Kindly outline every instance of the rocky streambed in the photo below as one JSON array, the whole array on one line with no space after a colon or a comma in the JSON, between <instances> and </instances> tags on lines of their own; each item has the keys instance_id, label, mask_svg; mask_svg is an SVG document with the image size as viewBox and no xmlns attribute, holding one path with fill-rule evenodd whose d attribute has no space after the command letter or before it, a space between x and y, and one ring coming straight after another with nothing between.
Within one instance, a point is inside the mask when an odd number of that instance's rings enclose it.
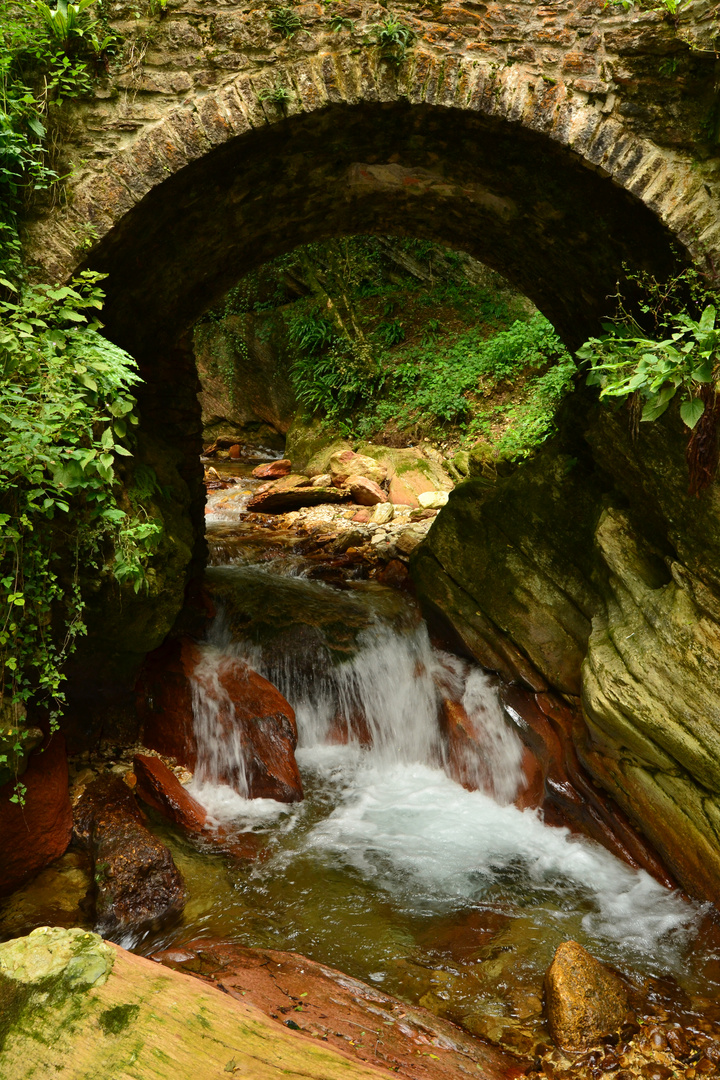
<instances>
[{"instance_id":1,"label":"rocky streambed","mask_svg":"<svg viewBox=\"0 0 720 1080\"><path fill-rule=\"evenodd\" d=\"M574 703L543 686L509 685L482 670L444 623L426 624L416 603L407 560L442 514L448 475L399 502L396 465L383 448L359 455L334 446L324 460L298 471L283 458L259 466L230 457L207 465L209 570L187 613L186 627L148 658L136 691L143 741L70 760L69 773L59 739L27 771L29 785L57 794L23 812L3 807L5 872L23 876L20 831L45 828L45 861L61 856L0 904L0 933L10 940L0 947L0 994L17 1005L3 1028L6 1076L23 1077L34 1022L44 1025L43 1076L79 1045L86 1076L99 1033L131 1076L145 1077L150 1053L160 1075L189 1076L204 1053L214 1068L249 1077L272 1075L279 1059L286 1075L551 1077L694 1078L716 1073L720 1054L720 942L712 909L686 900L631 823L584 774L571 738L579 719ZM188 1015L207 1017L202 1037L168 1006L144 957L196 978L168 984ZM76 951L105 958L100 976L76 983L68 974ZM85 938L39 935L17 938L45 924L80 928ZM150 1018L145 1004L151 983L159 1004ZM229 997L245 1009L243 1023L226 1002ZM93 929L119 944L102 947ZM66 1009L69 989L84 996ZM269 510L268 496L291 501Z\"/></svg>"}]
</instances>

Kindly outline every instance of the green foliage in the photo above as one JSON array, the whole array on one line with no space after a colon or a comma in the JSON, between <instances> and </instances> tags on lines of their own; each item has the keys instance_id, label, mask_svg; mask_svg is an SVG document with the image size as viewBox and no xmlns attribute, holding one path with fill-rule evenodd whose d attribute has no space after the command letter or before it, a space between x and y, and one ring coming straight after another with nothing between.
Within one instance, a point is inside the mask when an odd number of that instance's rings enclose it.
<instances>
[{"instance_id":1,"label":"green foliage","mask_svg":"<svg viewBox=\"0 0 720 1080\"><path fill-rule=\"evenodd\" d=\"M340 426L341 432L349 431L349 414L358 406L374 399L383 385L385 376L379 365L368 366L365 357L359 357L352 349L349 342L336 340L328 351L317 353L310 352L300 355L291 366L291 378L299 401L311 412L323 412Z\"/></svg>"},{"instance_id":2,"label":"green foliage","mask_svg":"<svg viewBox=\"0 0 720 1080\"><path fill-rule=\"evenodd\" d=\"M705 406L700 394L703 385L716 381L719 361L720 329L716 327L716 308L709 303L697 321L686 312L680 312L669 319L669 332L659 340L650 339L635 322L622 321L603 324L607 334L600 338L591 338L577 353L578 358L589 362L591 369L587 377L588 384L600 386L600 398L627 398L636 393L642 402L641 421L653 421L665 412L679 390L684 399L679 412L684 422L692 430L703 414Z\"/></svg>"},{"instance_id":3,"label":"green foliage","mask_svg":"<svg viewBox=\"0 0 720 1080\"><path fill-rule=\"evenodd\" d=\"M288 328L288 335L290 343L303 354L314 355L332 344L335 336L334 330L331 324L316 313L312 313L306 316L298 313L294 313L289 317Z\"/></svg>"},{"instance_id":4,"label":"green foliage","mask_svg":"<svg viewBox=\"0 0 720 1080\"><path fill-rule=\"evenodd\" d=\"M397 319L390 321L381 322L375 330L375 336L380 343L387 347L391 347L402 342L405 338L405 332L402 322Z\"/></svg>"},{"instance_id":5,"label":"green foliage","mask_svg":"<svg viewBox=\"0 0 720 1080\"><path fill-rule=\"evenodd\" d=\"M549 370L528 382L523 399L518 404L502 410L503 419L507 426L494 446L495 457L517 460L527 457L555 431L555 415L560 401L572 389L578 369L569 354L565 352Z\"/></svg>"},{"instance_id":6,"label":"green foliage","mask_svg":"<svg viewBox=\"0 0 720 1080\"><path fill-rule=\"evenodd\" d=\"M352 31L354 28L354 24L353 20L336 12L330 19L330 26L334 33L338 33L345 29Z\"/></svg>"},{"instance_id":7,"label":"green foliage","mask_svg":"<svg viewBox=\"0 0 720 1080\"><path fill-rule=\"evenodd\" d=\"M80 0L76 3L68 3L68 0L57 0L56 6L52 8L41 0L35 0L35 4L49 33L50 37L63 47L67 47L73 37L81 37L90 31L95 24L85 24L81 17L83 12L97 0Z\"/></svg>"},{"instance_id":8,"label":"green foliage","mask_svg":"<svg viewBox=\"0 0 720 1080\"><path fill-rule=\"evenodd\" d=\"M400 63L404 60L407 48L412 40L413 34L411 29L395 16L388 13L378 26L376 38L381 57L389 61Z\"/></svg>"},{"instance_id":9,"label":"green foliage","mask_svg":"<svg viewBox=\"0 0 720 1080\"><path fill-rule=\"evenodd\" d=\"M265 89L258 94L258 97L261 102L270 102L276 105L283 112L289 103L295 98L293 94L288 88L278 85L271 89Z\"/></svg>"},{"instance_id":10,"label":"green foliage","mask_svg":"<svg viewBox=\"0 0 720 1080\"><path fill-rule=\"evenodd\" d=\"M63 664L84 629L80 570L92 568L141 589L146 559L157 543L161 527L149 519L138 499L121 506L122 492L116 471L121 461L131 457L137 404L131 390L139 381L134 360L102 336L97 315L104 297L97 284L101 276L86 271L70 286L39 285L25 288L17 301L0 303L0 657L2 706L18 720L29 702L47 711L51 729L56 727L63 708ZM8 764L8 756L0 753L0 766Z\"/></svg>"},{"instance_id":11,"label":"green foliage","mask_svg":"<svg viewBox=\"0 0 720 1080\"><path fill-rule=\"evenodd\" d=\"M274 9L270 15L269 21L272 29L286 39L291 39L298 31L302 29L302 22L296 13L290 7L280 7Z\"/></svg>"},{"instance_id":12,"label":"green foliage","mask_svg":"<svg viewBox=\"0 0 720 1080\"><path fill-rule=\"evenodd\" d=\"M115 35L106 32L100 39L94 31L99 22L90 22L87 15L89 0L72 3L60 0L54 8L38 0L0 0L0 266L6 287L16 288L22 278L18 223L34 192L45 190L58 181L57 172L51 166L45 144L49 125L65 101L90 94L95 71L107 63L116 41Z\"/></svg>"}]
</instances>

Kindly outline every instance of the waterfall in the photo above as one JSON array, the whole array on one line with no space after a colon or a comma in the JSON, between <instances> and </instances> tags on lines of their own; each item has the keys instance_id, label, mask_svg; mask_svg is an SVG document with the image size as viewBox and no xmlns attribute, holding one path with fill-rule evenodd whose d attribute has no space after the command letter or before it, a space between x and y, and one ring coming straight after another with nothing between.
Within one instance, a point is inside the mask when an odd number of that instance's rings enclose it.
<instances>
[{"instance_id":1,"label":"waterfall","mask_svg":"<svg viewBox=\"0 0 720 1080\"><path fill-rule=\"evenodd\" d=\"M237 791L247 794L242 735L234 723L235 710L220 679L224 665L245 662L279 689L294 709L298 727L298 749L304 751L339 743L364 749L368 762L378 767L412 763L461 768L471 787L483 790L504 805L513 801L522 782L522 743L506 717L490 679L479 669L432 646L424 623L401 630L378 617L358 635L356 652L338 663L326 649L308 665L306 655L232 640L220 617L192 679L194 723L198 747L197 782L216 783L222 778L231 778ZM463 710L477 739L454 746L443 738L441 720L443 701L453 701Z\"/></svg>"}]
</instances>

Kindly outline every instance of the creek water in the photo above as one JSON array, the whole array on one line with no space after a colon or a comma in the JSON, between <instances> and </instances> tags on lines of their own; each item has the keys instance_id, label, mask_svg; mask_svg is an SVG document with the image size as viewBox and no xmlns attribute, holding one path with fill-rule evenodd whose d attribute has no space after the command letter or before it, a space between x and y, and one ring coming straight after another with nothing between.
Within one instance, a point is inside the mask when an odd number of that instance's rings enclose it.
<instances>
[{"instance_id":1,"label":"creek water","mask_svg":"<svg viewBox=\"0 0 720 1080\"><path fill-rule=\"evenodd\" d=\"M432 646L426 627L410 598L372 582L348 579L340 587L313 579L313 564L278 540L241 524L248 487L211 497L209 509L210 580L218 605L194 688L194 715L201 758L190 790L223 827L258 833L266 850L255 863L241 864L193 845L159 822L154 827L169 845L187 881L190 898L180 925L141 942L143 953L207 937L298 952L334 966L463 1024L471 1031L522 1048L541 1032L542 977L558 943L572 937L624 971L673 979L698 1002L707 992L718 960L712 949L697 947L698 933L706 912L592 842L545 824L537 811L517 809L512 802L522 784L522 745L491 678L478 668ZM243 777L243 745L217 724L218 668L229 657L242 657L278 687L296 711L299 736L297 755L305 790L305 801L290 805L244 798L216 779L223 770ZM484 733L483 761L476 763L478 790L470 791L450 779L438 720L440 700L448 696L459 702ZM245 606L240 619L234 597L258 597L250 621Z\"/></svg>"}]
</instances>

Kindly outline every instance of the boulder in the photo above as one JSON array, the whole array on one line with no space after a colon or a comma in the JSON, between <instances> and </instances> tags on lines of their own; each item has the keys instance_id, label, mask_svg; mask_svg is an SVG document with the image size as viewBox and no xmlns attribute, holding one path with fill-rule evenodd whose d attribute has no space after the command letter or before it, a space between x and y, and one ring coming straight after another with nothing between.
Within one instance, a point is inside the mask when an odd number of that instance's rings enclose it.
<instances>
[{"instance_id":1,"label":"boulder","mask_svg":"<svg viewBox=\"0 0 720 1080\"><path fill-rule=\"evenodd\" d=\"M327 473L329 460L335 452L351 449L350 445L346 440L338 439L334 434L328 433L320 416L310 420L298 410L287 433L286 448L286 455L294 464L297 469L304 471L311 477Z\"/></svg>"},{"instance_id":2,"label":"boulder","mask_svg":"<svg viewBox=\"0 0 720 1080\"><path fill-rule=\"evenodd\" d=\"M436 491L432 492L421 492L418 496L418 502L423 509L439 509L445 506L448 501L448 493L444 491Z\"/></svg>"},{"instance_id":3,"label":"boulder","mask_svg":"<svg viewBox=\"0 0 720 1080\"><path fill-rule=\"evenodd\" d=\"M25 788L24 805L12 801L15 784L11 781L0 787L0 896L9 894L44 867L62 855L67 850L72 834L72 810L68 790L68 767L63 736L56 733L46 741L44 749L36 749L30 755L22 779Z\"/></svg>"},{"instance_id":4,"label":"boulder","mask_svg":"<svg viewBox=\"0 0 720 1080\"><path fill-rule=\"evenodd\" d=\"M334 483L340 485L344 483L348 477L359 476L373 481L377 484L381 484L386 479L388 471L386 466L377 462L371 457L355 453L350 450L343 450L333 454L329 460L328 469Z\"/></svg>"},{"instance_id":5,"label":"boulder","mask_svg":"<svg viewBox=\"0 0 720 1080\"><path fill-rule=\"evenodd\" d=\"M413 507L419 507L419 502L417 497L411 488L398 476L393 476L390 481L389 488L389 500L395 505L403 505Z\"/></svg>"},{"instance_id":6,"label":"boulder","mask_svg":"<svg viewBox=\"0 0 720 1080\"><path fill-rule=\"evenodd\" d=\"M229 735L238 731L242 746L242 772L219 761L219 775L212 776L205 770L202 755L198 755L198 766L201 779L214 779L228 783L247 798L268 798L283 802L294 802L303 799L303 787L294 753L297 742L297 728L293 709L276 688L242 661L230 657L222 661L206 682L201 668L196 670L195 677L203 681L205 691L216 700L218 708L216 723Z\"/></svg>"},{"instance_id":7,"label":"boulder","mask_svg":"<svg viewBox=\"0 0 720 1080\"><path fill-rule=\"evenodd\" d=\"M192 1080L229 1077L263 1080L281 1076L287 1080L389 1080L397 1074L361 1060L368 1053L346 1041L335 1047L324 1041L270 1018L235 988L223 994L213 985L131 953L91 932L41 927L28 936L0 944L0 1037L3 1080L62 1076L68 1080L112 1077L145 1080ZM414 1039L407 1040L408 1055L428 1046L419 1029ZM432 1072L418 1062L413 1076L443 1078L449 1074ZM477 1061L505 1059L478 1044ZM460 1061L461 1054L440 1049L436 1055ZM494 1080L500 1073L484 1074Z\"/></svg>"},{"instance_id":8,"label":"boulder","mask_svg":"<svg viewBox=\"0 0 720 1080\"><path fill-rule=\"evenodd\" d=\"M259 850L258 838L252 833L229 833L223 828L212 824L204 807L188 793L175 775L161 759L149 755L135 754L133 761L133 775L135 779L135 791L142 801L152 807L165 818L189 835L218 846L237 858L255 858Z\"/></svg>"},{"instance_id":9,"label":"boulder","mask_svg":"<svg viewBox=\"0 0 720 1080\"><path fill-rule=\"evenodd\" d=\"M161 759L150 755L136 754L133 759L133 772L136 779L135 793L146 803L171 822L192 835L200 835L205 832L207 823L207 813L203 806L188 793L175 775Z\"/></svg>"},{"instance_id":10,"label":"boulder","mask_svg":"<svg viewBox=\"0 0 720 1080\"><path fill-rule=\"evenodd\" d=\"M545 1004L547 1020L553 1040L561 1050L576 1052L594 1046L604 1037L618 1032L628 1018L629 1005L625 988L617 976L574 941L567 941L559 946L545 977Z\"/></svg>"},{"instance_id":11,"label":"boulder","mask_svg":"<svg viewBox=\"0 0 720 1080\"><path fill-rule=\"evenodd\" d=\"M274 479L281 478L291 473L292 465L290 459L282 459L263 464L253 469L252 474L254 477L266 479Z\"/></svg>"},{"instance_id":12,"label":"boulder","mask_svg":"<svg viewBox=\"0 0 720 1080\"><path fill-rule=\"evenodd\" d=\"M92 857L96 887L96 917L98 927L105 933L139 930L148 925L154 925L182 911L186 897L184 882L167 847L147 830L133 794L120 777L109 773L101 776L84 788L75 806L74 815L74 836Z\"/></svg>"},{"instance_id":13,"label":"boulder","mask_svg":"<svg viewBox=\"0 0 720 1080\"><path fill-rule=\"evenodd\" d=\"M194 772L199 769L203 778L230 784L242 795L250 798L265 797L287 802L302 800L302 785L294 754L298 734L293 710L277 689L241 661L228 657L221 661L217 670L209 671L203 663L203 649L188 637L169 642L149 658L138 686L138 710L144 722L144 742L146 746L176 760ZM220 736L232 740L236 731L240 736L243 758L242 769L235 754L220 755L211 767L198 749L193 710L193 679L202 680L204 692L217 702L217 725Z\"/></svg>"},{"instance_id":14,"label":"boulder","mask_svg":"<svg viewBox=\"0 0 720 1080\"><path fill-rule=\"evenodd\" d=\"M340 490L333 486L326 488L313 485L311 479L302 474L289 474L258 490L247 506L248 511L264 513L283 513L309 506L350 501L350 491Z\"/></svg>"},{"instance_id":15,"label":"boulder","mask_svg":"<svg viewBox=\"0 0 720 1080\"><path fill-rule=\"evenodd\" d=\"M350 475L344 480L343 489L349 492L354 503L367 506L372 506L387 502L387 496L376 482L359 475Z\"/></svg>"}]
</instances>

